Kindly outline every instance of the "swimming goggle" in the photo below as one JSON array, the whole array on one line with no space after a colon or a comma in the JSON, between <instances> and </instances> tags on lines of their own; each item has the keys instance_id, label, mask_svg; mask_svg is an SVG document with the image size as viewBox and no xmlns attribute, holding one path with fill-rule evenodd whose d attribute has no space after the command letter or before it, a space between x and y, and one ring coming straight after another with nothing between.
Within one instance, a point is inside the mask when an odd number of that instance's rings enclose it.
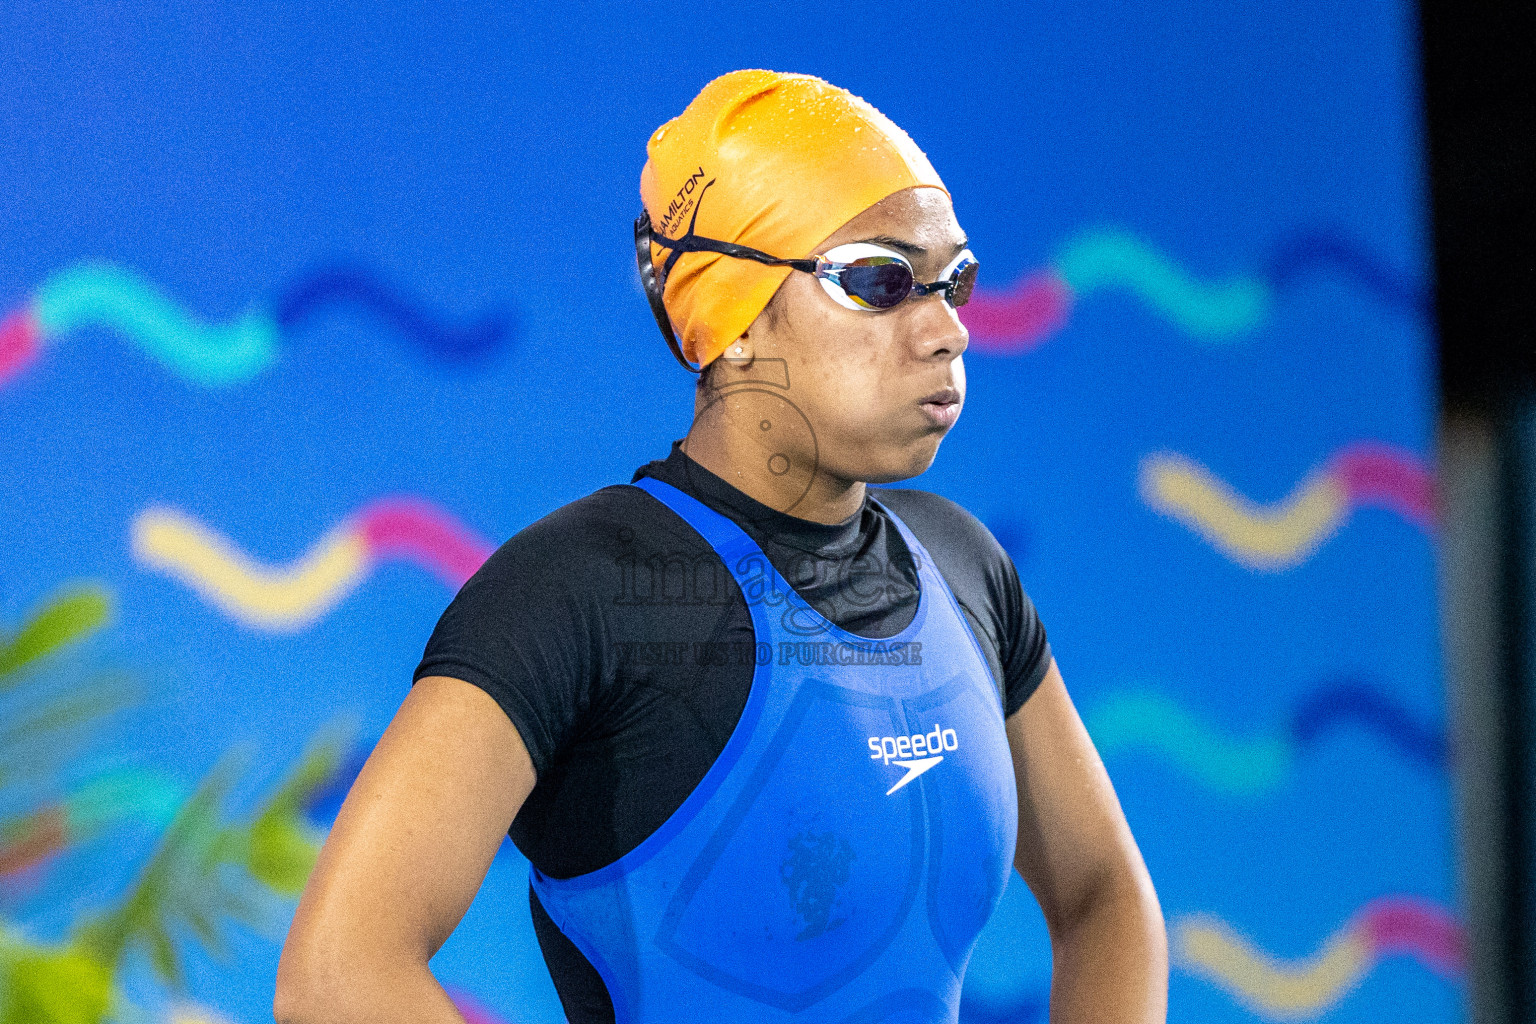
<instances>
[{"instance_id":1,"label":"swimming goggle","mask_svg":"<svg viewBox=\"0 0 1536 1024\"><path fill-rule=\"evenodd\" d=\"M846 243L803 259L778 258L747 246L696 236L691 222L687 234L672 240L654 233L648 211L643 210L635 222L636 255L641 281L662 334L680 363L692 372L700 372L684 358L662 301L665 279L684 252L712 252L778 266L786 266L815 275L830 298L849 309L879 312L893 308L912 296L922 297L939 291L953 308L967 303L977 278L978 262L969 249L960 253L931 285L917 282L911 264L899 253L871 242ZM651 244L672 250L658 275L652 262Z\"/></svg>"}]
</instances>

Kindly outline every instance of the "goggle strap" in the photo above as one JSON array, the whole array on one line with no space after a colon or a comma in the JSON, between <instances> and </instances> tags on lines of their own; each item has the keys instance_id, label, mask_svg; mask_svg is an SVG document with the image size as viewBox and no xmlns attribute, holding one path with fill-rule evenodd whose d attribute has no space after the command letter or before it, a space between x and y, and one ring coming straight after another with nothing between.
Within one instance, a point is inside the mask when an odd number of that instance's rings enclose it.
<instances>
[{"instance_id":1,"label":"goggle strap","mask_svg":"<svg viewBox=\"0 0 1536 1024\"><path fill-rule=\"evenodd\" d=\"M661 283L664 288L666 278L681 255L691 252L711 252L738 258L743 258L769 265L781 265L814 273L817 265L815 259L791 259L779 258L753 248L735 243L698 236L695 230L697 217L702 204L703 193L716 181L712 178L701 190L692 215L688 229L683 236L675 239L653 234L652 239L656 245L672 250L661 271Z\"/></svg>"},{"instance_id":2,"label":"goggle strap","mask_svg":"<svg viewBox=\"0 0 1536 1024\"><path fill-rule=\"evenodd\" d=\"M691 373L700 374L703 369L694 367L684 356L664 305L662 283L658 281L655 267L651 257L651 246L654 236L648 211L643 209L635 223L635 235L637 251L637 263L642 286L661 333L678 362Z\"/></svg>"}]
</instances>

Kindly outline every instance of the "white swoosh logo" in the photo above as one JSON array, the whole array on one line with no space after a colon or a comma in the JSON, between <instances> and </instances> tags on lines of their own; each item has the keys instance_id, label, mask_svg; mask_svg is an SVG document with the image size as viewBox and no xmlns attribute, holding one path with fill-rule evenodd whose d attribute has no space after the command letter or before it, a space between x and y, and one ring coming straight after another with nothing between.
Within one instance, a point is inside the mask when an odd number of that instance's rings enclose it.
<instances>
[{"instance_id":1,"label":"white swoosh logo","mask_svg":"<svg viewBox=\"0 0 1536 1024\"><path fill-rule=\"evenodd\" d=\"M888 790L886 795L890 795L903 787L938 763L943 760L943 754L924 758L905 761L893 761L889 763L900 765L907 770L907 774Z\"/></svg>"}]
</instances>

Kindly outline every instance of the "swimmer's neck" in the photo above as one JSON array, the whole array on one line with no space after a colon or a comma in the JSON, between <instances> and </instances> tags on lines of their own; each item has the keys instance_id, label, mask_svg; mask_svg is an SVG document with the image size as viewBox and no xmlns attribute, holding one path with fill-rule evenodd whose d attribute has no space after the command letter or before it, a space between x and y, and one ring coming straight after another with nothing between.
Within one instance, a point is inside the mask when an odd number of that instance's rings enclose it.
<instances>
[{"instance_id":1,"label":"swimmer's neck","mask_svg":"<svg viewBox=\"0 0 1536 1024\"><path fill-rule=\"evenodd\" d=\"M705 409L701 402L691 429L681 444L684 454L758 502L789 515L822 524L839 524L857 513L864 503L866 486L863 481L840 479L815 465L814 456L792 450L788 452L769 451L762 442L762 435L740 422L739 410L723 408L724 402Z\"/></svg>"}]
</instances>

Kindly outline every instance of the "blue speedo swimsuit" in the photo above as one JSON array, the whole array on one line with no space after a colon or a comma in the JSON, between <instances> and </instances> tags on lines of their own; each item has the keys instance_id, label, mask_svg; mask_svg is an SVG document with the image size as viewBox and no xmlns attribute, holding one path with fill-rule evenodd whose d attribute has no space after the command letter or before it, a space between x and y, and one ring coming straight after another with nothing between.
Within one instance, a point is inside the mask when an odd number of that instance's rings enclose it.
<instances>
[{"instance_id":1,"label":"blue speedo swimsuit","mask_svg":"<svg viewBox=\"0 0 1536 1024\"><path fill-rule=\"evenodd\" d=\"M964 970L979 933L1001 897L1013 864L1018 802L1000 694L968 623L928 553L903 521L877 502L899 529L919 570L919 604L911 624L895 636L874 641L842 630L811 608L778 573L756 543L730 519L668 484L646 476L635 483L680 516L712 546L745 595L755 631L757 662L745 708L722 753L676 812L626 856L594 872L557 880L530 866L530 881L551 918L598 970L610 994L618 1024L823 1021L835 1024L954 1024Z\"/></svg>"}]
</instances>

